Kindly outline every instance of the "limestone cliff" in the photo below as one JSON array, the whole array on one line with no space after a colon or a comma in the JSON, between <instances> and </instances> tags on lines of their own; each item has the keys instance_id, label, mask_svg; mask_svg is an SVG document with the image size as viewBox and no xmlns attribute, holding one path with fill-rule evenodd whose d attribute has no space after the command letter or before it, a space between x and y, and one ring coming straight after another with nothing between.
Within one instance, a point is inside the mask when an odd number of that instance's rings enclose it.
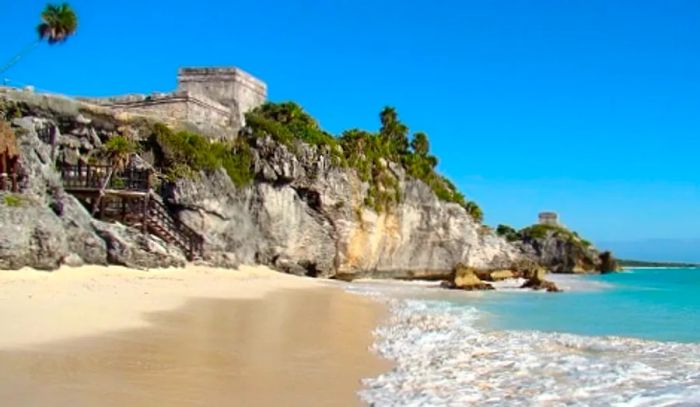
<instances>
[{"instance_id":1,"label":"limestone cliff","mask_svg":"<svg viewBox=\"0 0 700 407\"><path fill-rule=\"evenodd\" d=\"M269 134L245 128L234 142L250 156L248 182L236 182L225 169L208 169L184 176L166 176L157 192L176 217L205 236L204 262L229 267L242 263L263 263L290 273L349 279L361 277L447 279L457 263L475 270L509 270L524 258L532 258L554 271L597 269L600 259L586 255L570 255L573 249L548 237L510 242L481 224L465 205L440 199L434 187L409 175L405 166L381 159L376 162L391 181L390 187L374 185L354 167L339 164L336 151L331 146L294 140L284 143ZM88 160L105 141L119 134L142 143L141 158L163 173L162 151L145 141L152 137L155 123L149 118L112 112L103 108L70 99L4 89L0 93L0 111L16 130L21 150L22 183L21 205L6 205L0 199L0 268L38 267L51 270L63 263L113 263L136 267L154 267L184 264L183 253L156 238L126 227L94 220L76 199L64 192L52 162L60 154L71 160ZM378 210L375 197L391 193L393 203Z\"/></svg>"},{"instance_id":2,"label":"limestone cliff","mask_svg":"<svg viewBox=\"0 0 700 407\"><path fill-rule=\"evenodd\" d=\"M546 225L539 224L525 228L517 232L504 226L499 226L498 233L511 242L525 257L534 261L551 272L556 273L576 273L609 272L615 271L619 268L616 261L610 252L601 252L589 242L582 238L576 233L562 226Z\"/></svg>"},{"instance_id":3,"label":"limestone cliff","mask_svg":"<svg viewBox=\"0 0 700 407\"><path fill-rule=\"evenodd\" d=\"M329 151L301 143L295 146L296 152L268 137L250 139L253 155L255 182L249 186L238 189L222 171L206 175L200 180L179 180L166 199L180 209L180 218L207 235L207 259L217 263L258 261L297 274L351 278L368 276L394 278L447 278L455 264L460 262L475 268L507 268L519 257L516 249L473 220L460 205L440 201L425 183L407 177L399 166L393 168L404 196L395 208L378 213L364 205L368 187L352 170L332 165Z\"/></svg>"},{"instance_id":4,"label":"limestone cliff","mask_svg":"<svg viewBox=\"0 0 700 407\"><path fill-rule=\"evenodd\" d=\"M185 265L185 258L180 252L156 238L117 224L109 224L93 219L88 211L75 198L64 191L59 175L54 166L54 156L64 149L76 154L93 150L101 137L106 138L115 131L118 121L97 111L82 110L81 105L67 99L10 92L1 94L0 109L6 118L11 118L11 123L16 135L21 158L20 167L21 191L17 194L0 191L0 269L18 269L24 267L51 270L63 264L75 265L86 264L116 264L136 268L180 266ZM56 150L46 141L52 138L56 141Z\"/></svg>"}]
</instances>

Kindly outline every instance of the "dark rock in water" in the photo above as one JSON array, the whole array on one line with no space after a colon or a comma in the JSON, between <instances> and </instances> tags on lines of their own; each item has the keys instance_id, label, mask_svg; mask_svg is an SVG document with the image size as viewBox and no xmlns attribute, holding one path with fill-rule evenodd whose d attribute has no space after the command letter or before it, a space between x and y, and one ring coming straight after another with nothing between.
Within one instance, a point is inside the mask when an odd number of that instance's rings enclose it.
<instances>
[{"instance_id":1,"label":"dark rock in water","mask_svg":"<svg viewBox=\"0 0 700 407\"><path fill-rule=\"evenodd\" d=\"M447 288L458 289L470 291L479 290L493 290L494 288L492 285L484 282L478 277L476 271L472 268L459 263L454 269L450 280L443 282L440 286Z\"/></svg>"},{"instance_id":2,"label":"dark rock in water","mask_svg":"<svg viewBox=\"0 0 700 407\"><path fill-rule=\"evenodd\" d=\"M621 270L621 268L617 260L613 257L612 252L606 251L599 254L600 264L600 271L603 273L608 273L615 272Z\"/></svg>"},{"instance_id":3,"label":"dark rock in water","mask_svg":"<svg viewBox=\"0 0 700 407\"><path fill-rule=\"evenodd\" d=\"M545 279L545 270L540 269L523 284L520 288L526 288L536 290L545 290L548 292L560 292L561 290L552 282Z\"/></svg>"},{"instance_id":4,"label":"dark rock in water","mask_svg":"<svg viewBox=\"0 0 700 407\"><path fill-rule=\"evenodd\" d=\"M522 259L514 265L514 276L519 278L530 279L535 278L539 276L542 278L547 271L540 265L534 261L529 259Z\"/></svg>"}]
</instances>

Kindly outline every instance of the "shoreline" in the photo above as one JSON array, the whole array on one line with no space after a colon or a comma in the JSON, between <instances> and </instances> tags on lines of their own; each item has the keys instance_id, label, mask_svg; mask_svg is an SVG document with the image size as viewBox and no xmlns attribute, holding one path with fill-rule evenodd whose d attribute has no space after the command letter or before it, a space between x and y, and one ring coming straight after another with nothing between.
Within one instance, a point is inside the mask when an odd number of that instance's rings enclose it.
<instances>
[{"instance_id":1,"label":"shoreline","mask_svg":"<svg viewBox=\"0 0 700 407\"><path fill-rule=\"evenodd\" d=\"M372 299L350 293L333 283L282 274L263 267L242 266L238 271L189 266L185 269L136 271L120 267L98 267L64 268L52 273L25 270L0 272L0 320L4 333L0 339L0 396L12 405L31 405L46 403L53 405L152 405L159 402L169 405L270 404L289 403L301 405L362 405L357 393L362 387L362 380L389 370L393 364L369 350L374 341L372 332L388 317L387 307Z\"/></svg>"},{"instance_id":2,"label":"shoreline","mask_svg":"<svg viewBox=\"0 0 700 407\"><path fill-rule=\"evenodd\" d=\"M700 341L685 342L640 337L627 334L577 332L564 329L539 329L536 320L526 324L512 325L490 324L487 319L512 316L520 312L520 319L540 315L548 309L584 303L592 304L582 296L616 291L592 290L587 286L578 286L568 300L566 294L552 296L523 291L521 296L510 291L464 292L446 291L439 293L425 286L401 287L368 284L362 289L372 295L383 295L391 304L391 316L387 323L378 328L375 348L381 355L394 361L394 368L381 376L369 379L361 393L364 399L377 405L392 405L573 404L608 405L644 401L643 405L697 403L700 398L700 379L696 368L700 350ZM591 321L598 324L599 309L595 309ZM583 322L579 315L574 315L574 321ZM557 317L546 312L546 319ZM506 305L494 307L496 301ZM604 303L599 307L608 308L608 304Z\"/></svg>"}]
</instances>

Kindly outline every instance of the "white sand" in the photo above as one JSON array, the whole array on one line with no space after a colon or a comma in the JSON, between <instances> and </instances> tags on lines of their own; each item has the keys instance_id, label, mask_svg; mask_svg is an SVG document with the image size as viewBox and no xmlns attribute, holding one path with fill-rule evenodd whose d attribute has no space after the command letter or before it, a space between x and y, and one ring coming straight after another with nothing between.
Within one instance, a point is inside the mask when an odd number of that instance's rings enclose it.
<instances>
[{"instance_id":1,"label":"white sand","mask_svg":"<svg viewBox=\"0 0 700 407\"><path fill-rule=\"evenodd\" d=\"M361 404L356 392L361 386L361 378L375 376L389 369L391 364L368 351L373 339L371 332L381 320L385 311L383 306L365 297L352 295L328 282L285 275L263 267L241 267L238 271L198 267L144 272L117 267L83 267L78 269L64 268L52 273L28 270L0 272L0 405L27 406L85 407L98 405L107 407L256 405L344 406Z\"/></svg>"},{"instance_id":2,"label":"white sand","mask_svg":"<svg viewBox=\"0 0 700 407\"><path fill-rule=\"evenodd\" d=\"M317 280L296 277L279 273L262 266L242 266L237 270L229 270L192 266L182 269L138 271L121 267L86 266L78 268L65 267L53 272L45 272L26 269L15 271L0 271L0 324L2 331L0 338L0 349L15 348L129 328L136 328L149 325L143 316L150 312L174 309L184 304L188 299L196 297L235 299L248 299L259 298L276 289L301 288L320 286Z\"/></svg>"}]
</instances>

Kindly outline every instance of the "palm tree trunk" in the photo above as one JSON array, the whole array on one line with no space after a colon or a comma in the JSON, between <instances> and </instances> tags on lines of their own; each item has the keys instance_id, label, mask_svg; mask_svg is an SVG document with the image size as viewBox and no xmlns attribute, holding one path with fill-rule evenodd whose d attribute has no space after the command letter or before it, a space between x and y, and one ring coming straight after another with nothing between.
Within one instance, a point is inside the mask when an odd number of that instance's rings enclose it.
<instances>
[{"instance_id":1,"label":"palm tree trunk","mask_svg":"<svg viewBox=\"0 0 700 407\"><path fill-rule=\"evenodd\" d=\"M106 190L110 182L112 176L114 172L114 165L109 170L104 182L103 183L99 192L99 194L94 204L93 203L92 216L94 217L98 210L102 199L105 194L106 194Z\"/></svg>"},{"instance_id":2,"label":"palm tree trunk","mask_svg":"<svg viewBox=\"0 0 700 407\"><path fill-rule=\"evenodd\" d=\"M21 59L32 51L40 44L41 40L36 40L29 45L19 53L16 55L8 62L0 68L0 75L6 71L20 61Z\"/></svg>"}]
</instances>

